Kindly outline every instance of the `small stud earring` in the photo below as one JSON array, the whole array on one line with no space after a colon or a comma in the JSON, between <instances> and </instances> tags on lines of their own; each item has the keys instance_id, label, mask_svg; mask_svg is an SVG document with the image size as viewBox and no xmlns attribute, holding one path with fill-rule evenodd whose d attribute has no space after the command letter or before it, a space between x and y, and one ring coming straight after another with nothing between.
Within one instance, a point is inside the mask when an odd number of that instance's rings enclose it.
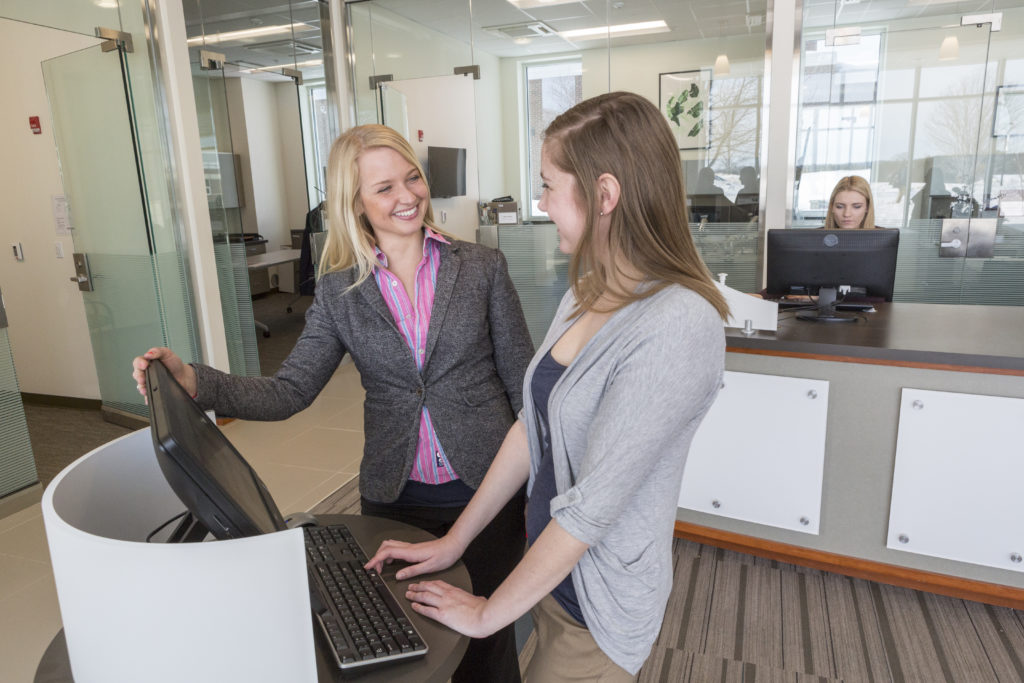
<instances>
[{"instance_id":1,"label":"small stud earring","mask_svg":"<svg viewBox=\"0 0 1024 683\"><path fill-rule=\"evenodd\" d=\"M599 215L603 217L605 214L604 210L599 213L601 214Z\"/></svg>"}]
</instances>

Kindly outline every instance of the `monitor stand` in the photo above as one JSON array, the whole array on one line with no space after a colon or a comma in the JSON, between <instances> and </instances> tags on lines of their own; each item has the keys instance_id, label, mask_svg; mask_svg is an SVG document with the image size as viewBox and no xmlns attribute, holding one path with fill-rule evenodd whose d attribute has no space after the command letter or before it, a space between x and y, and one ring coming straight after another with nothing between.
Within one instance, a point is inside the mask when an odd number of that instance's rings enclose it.
<instances>
[{"instance_id":1,"label":"monitor stand","mask_svg":"<svg viewBox=\"0 0 1024 683\"><path fill-rule=\"evenodd\" d=\"M837 295L837 288L829 288L823 287L819 289L816 310L798 314L796 317L801 320L820 322L856 322L857 317L852 315L837 313L835 307Z\"/></svg>"},{"instance_id":2,"label":"monitor stand","mask_svg":"<svg viewBox=\"0 0 1024 683\"><path fill-rule=\"evenodd\" d=\"M200 542L204 540L209 533L206 527L194 516L190 513L186 513L179 523L164 542L169 543L181 543Z\"/></svg>"}]
</instances>

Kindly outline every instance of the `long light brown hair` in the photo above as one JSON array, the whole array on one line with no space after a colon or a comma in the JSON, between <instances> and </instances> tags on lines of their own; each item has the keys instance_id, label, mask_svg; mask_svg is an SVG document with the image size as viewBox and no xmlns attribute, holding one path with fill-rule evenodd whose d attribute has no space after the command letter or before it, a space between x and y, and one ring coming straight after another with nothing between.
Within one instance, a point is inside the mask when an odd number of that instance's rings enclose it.
<instances>
[{"instance_id":1,"label":"long light brown hair","mask_svg":"<svg viewBox=\"0 0 1024 683\"><path fill-rule=\"evenodd\" d=\"M847 191L853 191L863 196L867 204L867 211L860 227L862 229L876 229L873 197L869 183L862 176L852 175L841 178L837 183L831 194L825 225L825 229L838 229L833 211L836 198L839 193Z\"/></svg>"},{"instance_id":2,"label":"long light brown hair","mask_svg":"<svg viewBox=\"0 0 1024 683\"><path fill-rule=\"evenodd\" d=\"M357 208L360 183L358 161L361 154L370 149L384 147L396 151L416 169L426 184L426 177L411 145L395 130L379 124L368 124L354 127L340 135L333 144L329 156L327 174L327 202L328 232L318 270L318 275L357 266L357 273L352 287L357 286L369 276L378 262L375 251L376 241L371 224ZM444 234L435 224L429 200L422 222L436 232Z\"/></svg>"},{"instance_id":3,"label":"long light brown hair","mask_svg":"<svg viewBox=\"0 0 1024 683\"><path fill-rule=\"evenodd\" d=\"M596 304L605 294L615 302L610 311L651 295L675 282L696 292L712 304L724 320L728 318L728 307L697 250L689 229L683 176L676 141L664 117L649 100L629 92L613 92L585 100L557 117L547 128L545 142L549 159L558 168L574 177L579 205L586 215L584 232L570 260L569 277L580 311L597 310ZM615 177L621 189L618 204L611 212L609 229L606 235L595 230L599 217L598 177L606 173ZM621 285L624 273L609 272L609 267L624 261L641 273L651 285L637 290Z\"/></svg>"}]
</instances>

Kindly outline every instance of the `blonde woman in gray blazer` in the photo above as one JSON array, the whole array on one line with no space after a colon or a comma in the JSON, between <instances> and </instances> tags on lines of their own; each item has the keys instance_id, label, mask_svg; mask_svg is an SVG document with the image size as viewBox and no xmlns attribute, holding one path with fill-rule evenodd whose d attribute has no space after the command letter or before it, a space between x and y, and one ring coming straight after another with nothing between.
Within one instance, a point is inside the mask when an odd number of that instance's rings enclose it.
<instances>
[{"instance_id":1,"label":"blonde woman in gray blazer","mask_svg":"<svg viewBox=\"0 0 1024 683\"><path fill-rule=\"evenodd\" d=\"M373 125L351 128L333 144L328 169L328 234L314 297L301 338L274 377L239 378L200 364L186 365L168 349L152 349L134 361L134 376L143 392L144 370L150 359L160 358L201 406L222 415L257 420L283 420L312 404L346 354L351 355L365 389L364 418L365 448L360 470L362 512L414 524L440 536L448 531L478 487L522 404L523 376L533 350L520 304L501 252L445 236L434 223L424 174L409 144L391 128ZM463 557L476 593L490 595L522 557L525 536L522 493L512 495ZM472 641L452 680L456 682L520 681L512 626Z\"/></svg>"},{"instance_id":2,"label":"blonde woman in gray blazer","mask_svg":"<svg viewBox=\"0 0 1024 683\"><path fill-rule=\"evenodd\" d=\"M525 481L529 486L527 529L530 547L520 564L489 598L472 595L437 580L410 584L407 594L415 610L473 637L490 633L531 610L538 644L523 677L527 683L570 681L634 682L659 632L672 582L672 538L682 474L692 436L718 393L724 366L726 305L699 256L688 228L683 180L675 138L662 114L645 97L619 91L586 100L556 118L547 129L540 162L544 192L540 204L557 226L562 251L571 255L569 278L571 285L525 378L523 408L471 504L443 539L415 545L386 541L369 563L375 567L392 558L413 562L396 574L400 580L448 566Z\"/></svg>"}]
</instances>

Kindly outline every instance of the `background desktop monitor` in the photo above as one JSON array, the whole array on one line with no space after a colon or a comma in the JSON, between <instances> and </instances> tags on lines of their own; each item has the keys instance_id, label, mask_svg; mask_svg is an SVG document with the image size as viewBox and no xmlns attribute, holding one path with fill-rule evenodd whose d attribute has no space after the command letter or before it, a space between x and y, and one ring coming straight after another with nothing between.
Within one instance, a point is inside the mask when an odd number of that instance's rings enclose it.
<instances>
[{"instance_id":1,"label":"background desktop monitor","mask_svg":"<svg viewBox=\"0 0 1024 683\"><path fill-rule=\"evenodd\" d=\"M283 518L265 486L256 473L216 426L178 383L160 360L150 362L146 375L151 421L151 429L157 462L169 485L199 523L217 539L240 538L286 529Z\"/></svg>"},{"instance_id":2,"label":"background desktop monitor","mask_svg":"<svg viewBox=\"0 0 1024 683\"><path fill-rule=\"evenodd\" d=\"M436 147L431 146L427 150L427 175L432 198L445 198L466 195L466 149L462 148Z\"/></svg>"},{"instance_id":3,"label":"background desktop monitor","mask_svg":"<svg viewBox=\"0 0 1024 683\"><path fill-rule=\"evenodd\" d=\"M792 229L774 229L767 232L767 272L766 293L770 296L781 296L792 293L819 294L819 310L835 302L835 290L844 285L862 290L861 296L892 301L900 231L893 229L853 230Z\"/></svg>"}]
</instances>

